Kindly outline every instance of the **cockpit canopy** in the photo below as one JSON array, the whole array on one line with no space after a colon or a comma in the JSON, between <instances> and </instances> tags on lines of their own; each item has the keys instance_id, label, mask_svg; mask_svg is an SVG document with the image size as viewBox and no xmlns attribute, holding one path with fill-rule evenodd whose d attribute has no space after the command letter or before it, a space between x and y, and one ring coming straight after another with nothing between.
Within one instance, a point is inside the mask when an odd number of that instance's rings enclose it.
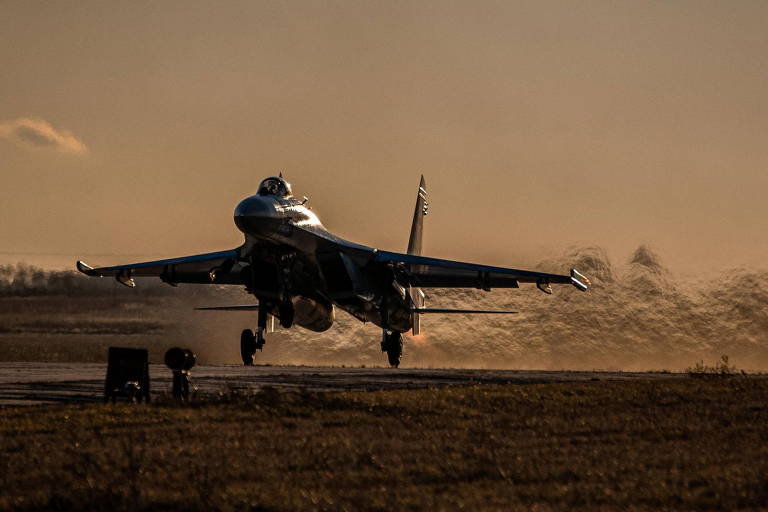
<instances>
[{"instance_id":1,"label":"cockpit canopy","mask_svg":"<svg viewBox=\"0 0 768 512\"><path fill-rule=\"evenodd\" d=\"M260 196L273 195L281 197L290 197L292 194L291 185L281 177L270 177L263 180L259 186L257 193Z\"/></svg>"}]
</instances>

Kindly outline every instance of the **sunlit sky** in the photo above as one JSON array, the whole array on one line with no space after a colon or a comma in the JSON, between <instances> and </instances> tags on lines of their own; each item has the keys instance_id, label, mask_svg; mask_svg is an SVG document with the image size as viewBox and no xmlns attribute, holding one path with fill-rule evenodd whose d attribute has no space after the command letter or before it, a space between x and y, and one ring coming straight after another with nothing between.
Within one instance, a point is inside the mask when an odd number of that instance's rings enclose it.
<instances>
[{"instance_id":1,"label":"sunlit sky","mask_svg":"<svg viewBox=\"0 0 768 512\"><path fill-rule=\"evenodd\" d=\"M354 241L391 250L404 250L420 173L427 177L430 206L424 244L426 255L513 266L527 265L576 245L599 245L620 263L641 243L650 244L674 270L690 272L762 264L768 252L768 175L768 3L763 1L589 2L360 2L45 2L4 0L0 4L0 261L30 260L60 267L82 257L95 265L184 255L236 247L243 239L231 220L235 203L254 192L261 178L282 171L299 196L305 195L328 229Z\"/></svg>"}]
</instances>

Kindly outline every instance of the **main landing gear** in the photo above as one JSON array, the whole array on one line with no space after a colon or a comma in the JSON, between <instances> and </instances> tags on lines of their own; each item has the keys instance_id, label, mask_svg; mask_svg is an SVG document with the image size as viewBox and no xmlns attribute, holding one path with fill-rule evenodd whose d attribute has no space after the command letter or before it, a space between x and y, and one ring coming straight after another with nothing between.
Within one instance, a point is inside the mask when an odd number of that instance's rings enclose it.
<instances>
[{"instance_id":1,"label":"main landing gear","mask_svg":"<svg viewBox=\"0 0 768 512\"><path fill-rule=\"evenodd\" d=\"M241 334L241 341L240 345L241 351L241 357L244 365L249 366L253 365L255 352L262 349L265 343L264 333L266 329L268 313L265 307L258 310L258 326L255 334L251 329L244 329Z\"/></svg>"},{"instance_id":2,"label":"main landing gear","mask_svg":"<svg viewBox=\"0 0 768 512\"><path fill-rule=\"evenodd\" d=\"M251 329L244 329L241 334L241 341L240 345L241 353L241 357L244 365L249 366L253 365L254 357L256 350L261 350L265 342L262 329L257 329L256 335Z\"/></svg>"},{"instance_id":3,"label":"main landing gear","mask_svg":"<svg viewBox=\"0 0 768 512\"><path fill-rule=\"evenodd\" d=\"M282 301L279 307L280 319L280 323L282 327L286 329L290 328L293 324L294 318L294 308L292 303L290 299L285 299L287 300Z\"/></svg>"},{"instance_id":4,"label":"main landing gear","mask_svg":"<svg viewBox=\"0 0 768 512\"><path fill-rule=\"evenodd\" d=\"M387 354L389 364L394 368L398 368L402 357L403 349L403 344L401 332L393 331L391 334L384 330L381 345L382 352L386 352Z\"/></svg>"}]
</instances>

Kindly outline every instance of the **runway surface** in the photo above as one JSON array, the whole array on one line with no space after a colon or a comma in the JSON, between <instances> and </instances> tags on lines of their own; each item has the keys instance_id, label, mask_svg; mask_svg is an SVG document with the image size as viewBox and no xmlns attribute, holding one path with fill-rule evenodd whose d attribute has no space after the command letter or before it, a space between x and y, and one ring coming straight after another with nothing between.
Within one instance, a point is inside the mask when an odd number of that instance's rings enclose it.
<instances>
[{"instance_id":1,"label":"runway surface","mask_svg":"<svg viewBox=\"0 0 768 512\"><path fill-rule=\"evenodd\" d=\"M352 368L292 366L250 366L196 366L192 372L192 383L199 395L210 395L232 391L255 391L267 385L283 391L303 389L316 391L375 390L420 388L452 385L563 382L599 380L656 379L682 378L684 374L654 373L503 370ZM5 362L0 364L0 405L28 405L48 403L85 402L99 401L103 399L106 364ZM171 372L164 365L150 365L151 389L153 397L170 392Z\"/></svg>"}]
</instances>

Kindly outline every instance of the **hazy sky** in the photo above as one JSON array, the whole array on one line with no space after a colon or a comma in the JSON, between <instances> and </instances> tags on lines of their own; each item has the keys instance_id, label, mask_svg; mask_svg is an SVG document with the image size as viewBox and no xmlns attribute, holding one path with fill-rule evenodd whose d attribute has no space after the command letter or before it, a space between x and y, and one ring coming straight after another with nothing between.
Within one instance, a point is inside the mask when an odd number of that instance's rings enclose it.
<instances>
[{"instance_id":1,"label":"hazy sky","mask_svg":"<svg viewBox=\"0 0 768 512\"><path fill-rule=\"evenodd\" d=\"M299 196L307 195L326 227L352 240L392 250L404 250L420 172L427 176L430 206L425 235L426 254L512 266L541 259L575 244L604 246L618 263L641 243L650 243L673 269L698 270L762 263L768 253L768 175L768 1L551 2L327 2L45 2L0 0L0 259L16 259L8 253L61 254L61 263L81 255L96 264L235 248L243 239L231 220L234 204L254 191L261 178L282 170Z\"/></svg>"}]
</instances>

